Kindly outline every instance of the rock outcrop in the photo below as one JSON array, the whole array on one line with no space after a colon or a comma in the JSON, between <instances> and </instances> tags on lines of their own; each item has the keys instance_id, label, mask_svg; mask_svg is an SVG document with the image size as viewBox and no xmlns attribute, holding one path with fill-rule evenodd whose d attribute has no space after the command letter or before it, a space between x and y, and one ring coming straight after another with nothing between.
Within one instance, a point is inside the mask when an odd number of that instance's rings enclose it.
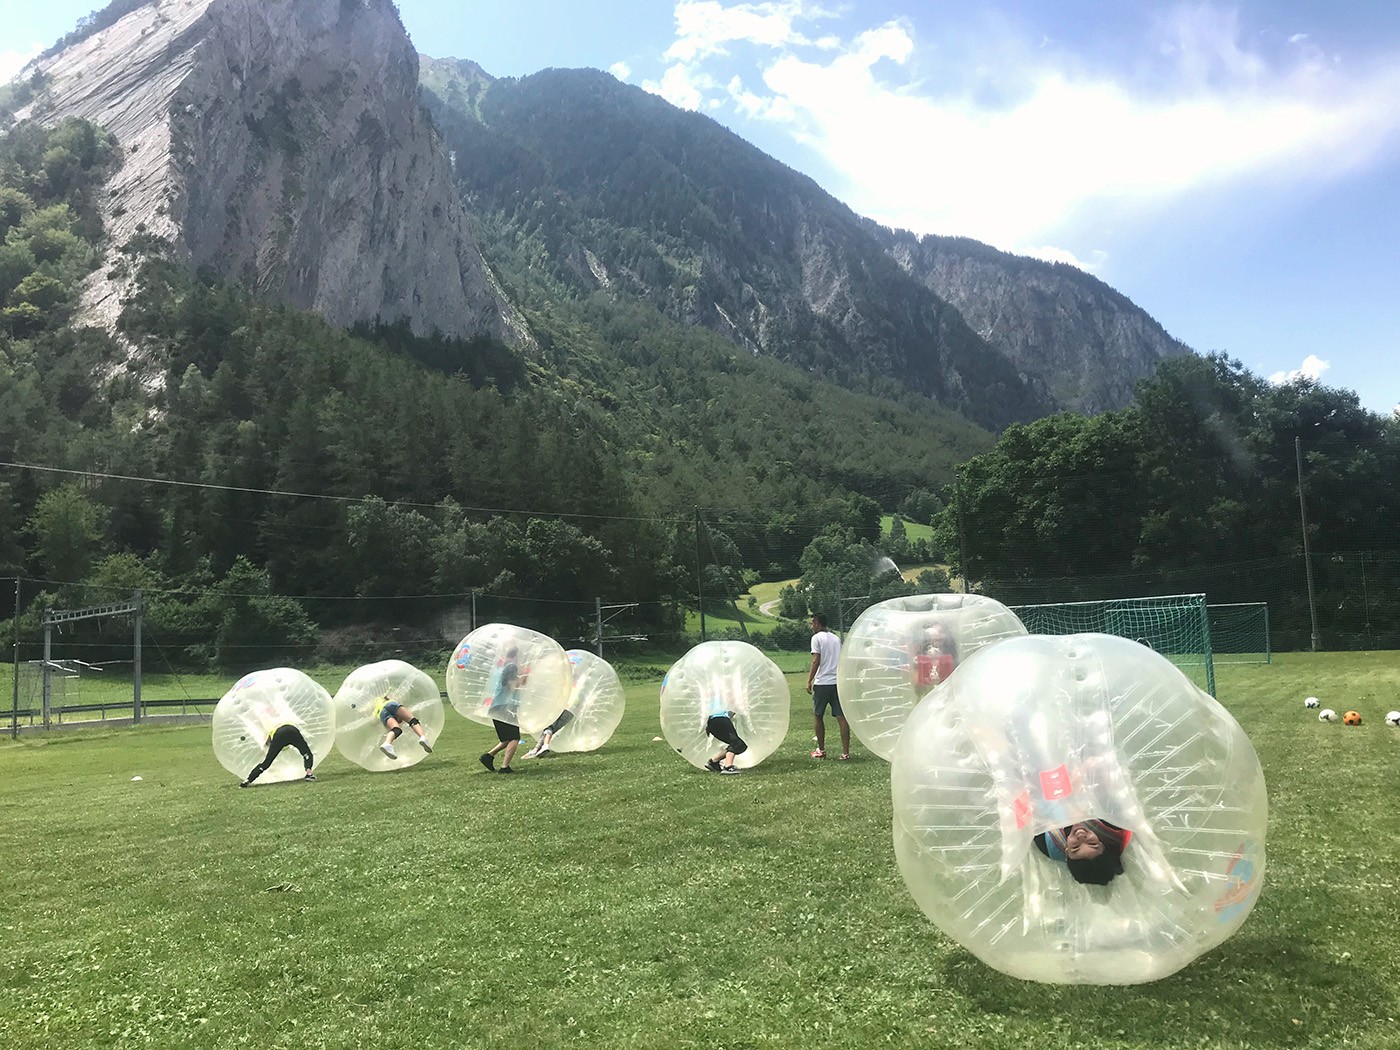
<instances>
[{"instance_id":1,"label":"rock outcrop","mask_svg":"<svg viewBox=\"0 0 1400 1050\"><path fill-rule=\"evenodd\" d=\"M70 115L86 118L113 132L124 150L124 163L109 184L103 212L112 252L85 293L85 321L113 326L125 288L116 253L139 233L165 238L181 258L239 280L259 294L319 313L340 326L363 320L408 321L414 330L467 338L488 334L517 344L530 342L524 323L495 282L475 242L438 138L419 103L417 57L390 0L155 0L33 66L44 74L45 89L20 116L54 122Z\"/></svg>"}]
</instances>

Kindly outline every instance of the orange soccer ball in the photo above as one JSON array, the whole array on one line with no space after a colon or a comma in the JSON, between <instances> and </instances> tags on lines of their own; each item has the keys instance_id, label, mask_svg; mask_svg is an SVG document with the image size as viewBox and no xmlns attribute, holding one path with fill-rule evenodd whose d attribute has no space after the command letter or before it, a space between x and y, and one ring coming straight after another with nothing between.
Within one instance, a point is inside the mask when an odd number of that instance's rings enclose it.
<instances>
[{"instance_id":1,"label":"orange soccer ball","mask_svg":"<svg viewBox=\"0 0 1400 1050\"><path fill-rule=\"evenodd\" d=\"M1345 725L1360 725L1362 722L1362 717L1357 711L1347 711L1342 718Z\"/></svg>"}]
</instances>

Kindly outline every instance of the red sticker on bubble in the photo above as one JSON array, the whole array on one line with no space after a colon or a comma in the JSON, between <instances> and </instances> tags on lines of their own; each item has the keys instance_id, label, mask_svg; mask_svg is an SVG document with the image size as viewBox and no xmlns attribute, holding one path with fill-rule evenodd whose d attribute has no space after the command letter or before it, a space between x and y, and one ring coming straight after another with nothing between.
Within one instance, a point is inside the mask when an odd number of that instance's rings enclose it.
<instances>
[{"instance_id":1,"label":"red sticker on bubble","mask_svg":"<svg viewBox=\"0 0 1400 1050\"><path fill-rule=\"evenodd\" d=\"M1012 803L1017 829L1023 828L1029 822L1031 807L1028 788L1015 798Z\"/></svg>"},{"instance_id":2,"label":"red sticker on bubble","mask_svg":"<svg viewBox=\"0 0 1400 1050\"><path fill-rule=\"evenodd\" d=\"M1064 764L1052 770L1042 771L1039 775L1043 797L1048 801L1053 801L1069 796L1073 791L1068 770Z\"/></svg>"}]
</instances>

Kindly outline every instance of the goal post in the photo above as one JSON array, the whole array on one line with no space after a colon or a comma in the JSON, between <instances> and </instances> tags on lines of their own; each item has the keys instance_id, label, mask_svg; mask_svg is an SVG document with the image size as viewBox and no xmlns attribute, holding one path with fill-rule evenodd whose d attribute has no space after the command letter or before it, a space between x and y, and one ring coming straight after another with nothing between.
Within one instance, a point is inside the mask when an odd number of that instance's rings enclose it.
<instances>
[{"instance_id":1,"label":"goal post","mask_svg":"<svg viewBox=\"0 0 1400 1050\"><path fill-rule=\"evenodd\" d=\"M1214 697L1216 692L1210 619L1204 593L1116 599L1099 601L1010 606L1031 634L1058 635L1085 633L1103 633L1128 638L1149 646L1169 659L1201 688Z\"/></svg>"},{"instance_id":2,"label":"goal post","mask_svg":"<svg viewBox=\"0 0 1400 1050\"><path fill-rule=\"evenodd\" d=\"M1268 606L1266 602L1251 603L1232 603L1208 605L1211 641L1215 661L1219 663L1272 663L1272 657Z\"/></svg>"}]
</instances>

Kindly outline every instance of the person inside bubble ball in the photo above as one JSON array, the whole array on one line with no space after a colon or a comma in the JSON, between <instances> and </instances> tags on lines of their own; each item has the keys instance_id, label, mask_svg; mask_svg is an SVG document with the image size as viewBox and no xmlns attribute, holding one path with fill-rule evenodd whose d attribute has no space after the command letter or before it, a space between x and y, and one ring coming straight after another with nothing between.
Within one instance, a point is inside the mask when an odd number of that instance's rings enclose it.
<instances>
[{"instance_id":1,"label":"person inside bubble ball","mask_svg":"<svg viewBox=\"0 0 1400 1050\"><path fill-rule=\"evenodd\" d=\"M517 750L521 737L518 721L519 691L528 677L528 669L522 673L518 661L518 648L512 645L507 651L503 662L495 671L488 713L498 736L498 743L479 758L486 770L508 774L514 772L510 764ZM495 755L504 752L501 768L497 771L494 764Z\"/></svg>"},{"instance_id":2,"label":"person inside bubble ball","mask_svg":"<svg viewBox=\"0 0 1400 1050\"><path fill-rule=\"evenodd\" d=\"M826 759L824 715L828 707L837 721L842 747L840 760L850 760L850 727L841 707L837 684L837 671L841 648L840 639L827 629L825 617L821 614L813 614L810 623L812 633L810 651L812 655L805 692L813 696L814 726L816 747L811 753L813 759Z\"/></svg>"},{"instance_id":3,"label":"person inside bubble ball","mask_svg":"<svg viewBox=\"0 0 1400 1050\"><path fill-rule=\"evenodd\" d=\"M537 744L523 756L528 759L542 756L550 752L550 742L555 733L573 721L576 715L571 709L566 708L552 723L541 731Z\"/></svg>"},{"instance_id":4,"label":"person inside bubble ball","mask_svg":"<svg viewBox=\"0 0 1400 1050\"><path fill-rule=\"evenodd\" d=\"M940 622L935 622L922 632L922 647L915 657L915 683L917 687L931 687L946 679L951 674L956 663L956 646L948 627Z\"/></svg>"},{"instance_id":5,"label":"person inside bubble ball","mask_svg":"<svg viewBox=\"0 0 1400 1050\"><path fill-rule=\"evenodd\" d=\"M706 766L709 770L727 775L739 774L740 770L734 764L735 758L749 749L747 743L739 736L734 720L736 714L722 691L716 690L711 696L704 731L711 737L722 742L725 746L724 750L707 761Z\"/></svg>"},{"instance_id":6,"label":"person inside bubble ball","mask_svg":"<svg viewBox=\"0 0 1400 1050\"><path fill-rule=\"evenodd\" d=\"M268 722L271 727L268 733L268 749L263 760L251 770L246 779L239 784L241 788L250 787L256 779L270 767L282 751L289 746L294 748L302 755L305 771L304 780L313 782L317 779L312 772L314 761L313 754L305 738L298 727L289 723L274 723Z\"/></svg>"},{"instance_id":7,"label":"person inside bubble ball","mask_svg":"<svg viewBox=\"0 0 1400 1050\"><path fill-rule=\"evenodd\" d=\"M1123 872L1121 857L1132 836L1132 832L1107 822L1091 818L1065 827L1052 829L1035 836L1035 845L1048 859L1065 862L1074 880L1083 884L1106 885Z\"/></svg>"},{"instance_id":8,"label":"person inside bubble ball","mask_svg":"<svg viewBox=\"0 0 1400 1050\"><path fill-rule=\"evenodd\" d=\"M379 698L377 712L378 717L387 730L385 738L378 749L391 759L398 759L393 744L403 732L403 725L408 725L417 736L419 745L426 752L431 753L433 749L419 720L407 706L392 699L389 695L385 694Z\"/></svg>"}]
</instances>

